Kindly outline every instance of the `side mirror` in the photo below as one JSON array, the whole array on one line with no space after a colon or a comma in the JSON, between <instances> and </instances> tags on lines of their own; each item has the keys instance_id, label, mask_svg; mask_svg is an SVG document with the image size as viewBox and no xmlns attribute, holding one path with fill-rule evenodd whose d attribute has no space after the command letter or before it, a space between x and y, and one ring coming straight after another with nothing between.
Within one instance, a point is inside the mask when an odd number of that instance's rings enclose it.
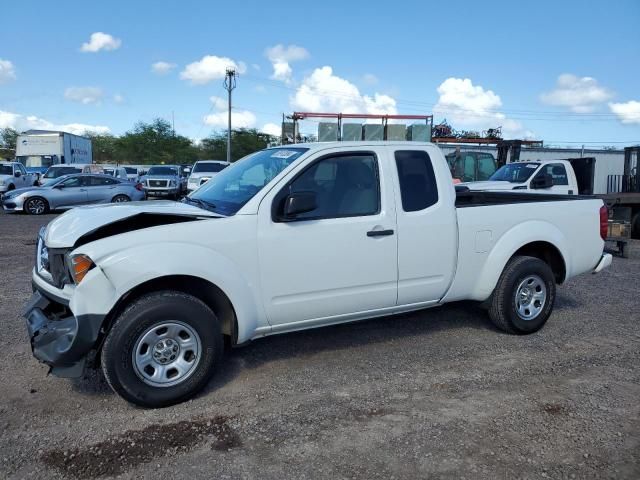
<instances>
[{"instance_id":1,"label":"side mirror","mask_svg":"<svg viewBox=\"0 0 640 480\"><path fill-rule=\"evenodd\" d=\"M553 186L553 177L549 174L543 173L535 176L532 180L530 185L532 189L544 189L549 188Z\"/></svg>"},{"instance_id":2,"label":"side mirror","mask_svg":"<svg viewBox=\"0 0 640 480\"><path fill-rule=\"evenodd\" d=\"M17 178L21 177L21 173L18 169L16 172L15 170L14 176Z\"/></svg>"},{"instance_id":3,"label":"side mirror","mask_svg":"<svg viewBox=\"0 0 640 480\"><path fill-rule=\"evenodd\" d=\"M289 220L294 219L297 215L315 210L317 207L316 196L316 192L303 191L305 192L298 192L292 193L285 198L284 207L284 217Z\"/></svg>"}]
</instances>

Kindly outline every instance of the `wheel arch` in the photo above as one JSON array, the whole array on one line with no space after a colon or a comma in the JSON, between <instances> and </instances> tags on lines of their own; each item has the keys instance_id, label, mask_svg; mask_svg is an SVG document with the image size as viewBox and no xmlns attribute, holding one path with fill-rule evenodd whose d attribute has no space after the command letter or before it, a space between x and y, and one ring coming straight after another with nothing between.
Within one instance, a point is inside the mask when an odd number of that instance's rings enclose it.
<instances>
[{"instance_id":1,"label":"wheel arch","mask_svg":"<svg viewBox=\"0 0 640 480\"><path fill-rule=\"evenodd\" d=\"M236 345L238 337L238 327L236 311L231 301L224 291L212 282L196 276L186 275L167 275L154 278L137 285L122 295L108 314L103 325L103 332L105 336L120 313L133 301L148 293L166 290L173 290L192 295L205 303L216 315L220 321L223 334L231 345Z\"/></svg>"},{"instance_id":2,"label":"wheel arch","mask_svg":"<svg viewBox=\"0 0 640 480\"><path fill-rule=\"evenodd\" d=\"M444 301L461 298L483 301L490 297L505 267L511 258L518 255L527 255L539 258L549 264L553 271L557 283L563 283L566 278L571 275L572 269L570 251L566 237L557 227L545 221L527 221L519 224L506 232L499 237L487 255L482 261L478 274L461 282L454 294L448 294Z\"/></svg>"},{"instance_id":3,"label":"wheel arch","mask_svg":"<svg viewBox=\"0 0 640 480\"><path fill-rule=\"evenodd\" d=\"M565 260L561 253L556 246L549 242L545 241L535 241L527 244L518 249L508 260L516 256L528 256L537 258L548 264L553 273L557 284L562 284L566 277L567 269Z\"/></svg>"}]
</instances>

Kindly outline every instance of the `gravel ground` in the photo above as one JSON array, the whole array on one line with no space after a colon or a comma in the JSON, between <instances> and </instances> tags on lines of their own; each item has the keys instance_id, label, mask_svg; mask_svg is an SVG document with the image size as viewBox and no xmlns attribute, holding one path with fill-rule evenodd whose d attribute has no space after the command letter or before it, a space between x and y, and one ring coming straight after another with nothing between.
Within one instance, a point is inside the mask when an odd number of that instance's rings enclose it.
<instances>
[{"instance_id":1,"label":"gravel ground","mask_svg":"<svg viewBox=\"0 0 640 480\"><path fill-rule=\"evenodd\" d=\"M461 304L405 315L267 338L228 352L223 370L195 400L162 410L144 410L131 406L112 393L98 371L74 381L47 376L47 369L32 358L20 312L30 293L30 272L37 229L52 218L0 214L0 312L0 478L360 478L640 478L640 243L633 244L632 259L615 259L611 269L597 276L584 275L559 288L556 308L547 326L537 334L520 338L500 333L490 326L484 313L471 304Z\"/></svg>"}]
</instances>

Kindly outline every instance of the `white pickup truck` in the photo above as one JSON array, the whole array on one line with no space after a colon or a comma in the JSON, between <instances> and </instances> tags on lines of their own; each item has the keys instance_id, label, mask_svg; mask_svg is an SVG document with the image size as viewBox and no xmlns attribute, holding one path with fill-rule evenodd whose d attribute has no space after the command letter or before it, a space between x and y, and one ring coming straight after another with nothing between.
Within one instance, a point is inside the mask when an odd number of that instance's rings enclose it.
<instances>
[{"instance_id":1,"label":"white pickup truck","mask_svg":"<svg viewBox=\"0 0 640 480\"><path fill-rule=\"evenodd\" d=\"M24 310L34 355L60 377L80 376L87 365L100 365L111 387L124 398L142 406L159 407L185 400L203 387L220 364L224 344L237 345L263 336L433 307L459 300L474 300L485 305L495 326L510 333L527 334L542 328L553 310L557 284L583 272L598 272L611 263L611 255L603 253L607 211L600 200L564 195L544 195L524 193L456 191L442 152L434 144L410 142L342 142L292 145L259 151L232 164L181 203L166 201L77 208L53 220L39 235L33 276L34 294Z\"/></svg>"},{"instance_id":2,"label":"white pickup truck","mask_svg":"<svg viewBox=\"0 0 640 480\"><path fill-rule=\"evenodd\" d=\"M21 188L36 186L38 181L38 175L34 173L28 173L24 166L18 162L0 162L0 196L4 193Z\"/></svg>"},{"instance_id":3,"label":"white pickup truck","mask_svg":"<svg viewBox=\"0 0 640 480\"><path fill-rule=\"evenodd\" d=\"M474 191L528 190L532 193L544 193L578 195L579 191L577 178L570 162L565 160L548 160L544 161L522 161L510 163L501 167L486 181L480 181L461 183L459 185L465 186Z\"/></svg>"}]
</instances>

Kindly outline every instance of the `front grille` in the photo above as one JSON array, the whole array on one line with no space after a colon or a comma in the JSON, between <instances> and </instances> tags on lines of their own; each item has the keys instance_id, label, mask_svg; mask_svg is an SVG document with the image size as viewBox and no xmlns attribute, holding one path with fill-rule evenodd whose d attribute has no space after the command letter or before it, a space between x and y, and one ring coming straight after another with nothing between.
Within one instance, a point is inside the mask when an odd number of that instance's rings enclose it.
<instances>
[{"instance_id":1,"label":"front grille","mask_svg":"<svg viewBox=\"0 0 640 480\"><path fill-rule=\"evenodd\" d=\"M169 182L167 181L169 180L148 180L150 188L151 187L167 187Z\"/></svg>"},{"instance_id":2,"label":"front grille","mask_svg":"<svg viewBox=\"0 0 640 480\"><path fill-rule=\"evenodd\" d=\"M66 284L70 282L70 275L66 264L65 257L68 249L50 249L45 246L43 237L39 237L36 248L36 270L39 276L56 287L61 288Z\"/></svg>"}]
</instances>

